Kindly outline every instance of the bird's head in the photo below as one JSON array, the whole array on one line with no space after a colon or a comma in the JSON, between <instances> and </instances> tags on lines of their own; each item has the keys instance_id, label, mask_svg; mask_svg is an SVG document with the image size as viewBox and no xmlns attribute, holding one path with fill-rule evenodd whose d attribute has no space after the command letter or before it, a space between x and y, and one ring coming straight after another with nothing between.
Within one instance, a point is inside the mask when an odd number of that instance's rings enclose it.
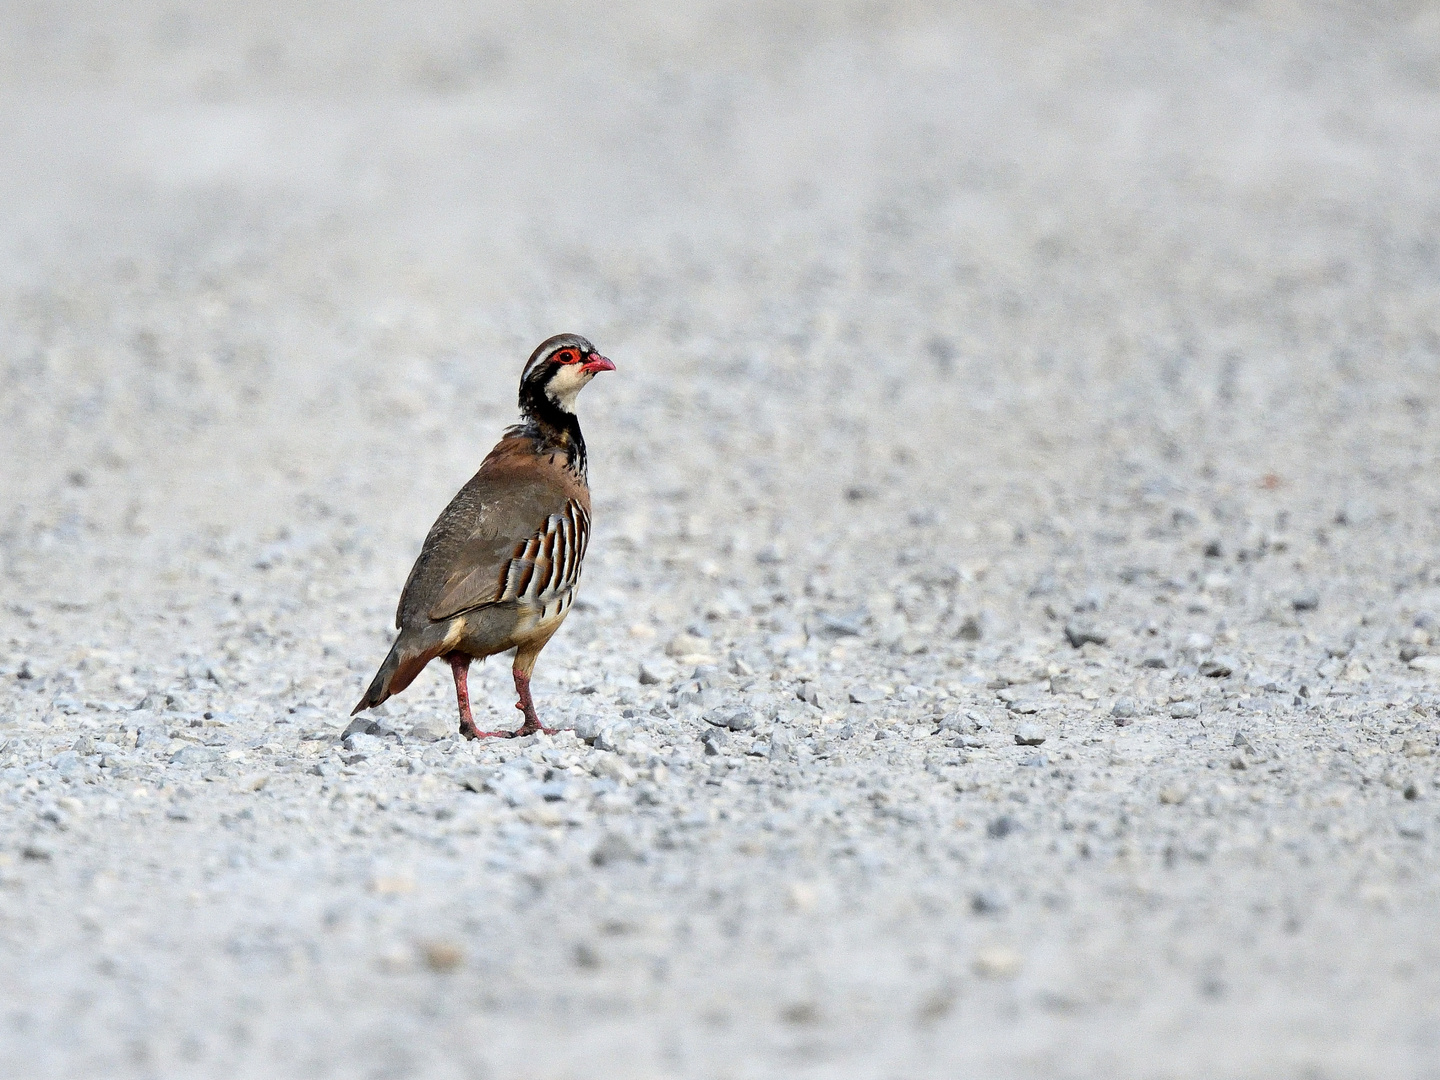
<instances>
[{"instance_id":1,"label":"bird's head","mask_svg":"<svg viewBox=\"0 0 1440 1080\"><path fill-rule=\"evenodd\" d=\"M520 403L523 410L530 411L545 398L562 412L573 415L575 399L579 392L598 372L615 370L615 365L599 353L587 339L573 334L561 334L548 339L534 351L523 372L520 387Z\"/></svg>"}]
</instances>

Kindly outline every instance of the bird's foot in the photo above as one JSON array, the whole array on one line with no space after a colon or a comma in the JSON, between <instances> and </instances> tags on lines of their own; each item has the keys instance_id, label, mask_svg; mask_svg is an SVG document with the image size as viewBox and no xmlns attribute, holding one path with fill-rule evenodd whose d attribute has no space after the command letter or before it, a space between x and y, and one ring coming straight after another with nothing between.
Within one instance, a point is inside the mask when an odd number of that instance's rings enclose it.
<instances>
[{"instance_id":1,"label":"bird's foot","mask_svg":"<svg viewBox=\"0 0 1440 1080\"><path fill-rule=\"evenodd\" d=\"M556 735L559 729L545 727L537 722L528 721L512 733L512 737L522 737L538 733L542 733L548 735Z\"/></svg>"},{"instance_id":2,"label":"bird's foot","mask_svg":"<svg viewBox=\"0 0 1440 1080\"><path fill-rule=\"evenodd\" d=\"M512 733L504 731L482 731L471 721L462 720L460 727L460 734L468 740L473 740L490 737L507 737Z\"/></svg>"},{"instance_id":3,"label":"bird's foot","mask_svg":"<svg viewBox=\"0 0 1440 1080\"><path fill-rule=\"evenodd\" d=\"M473 734L461 732L469 739L492 738L512 738L517 737L523 733L520 731L507 731L503 730L491 731L485 731L473 730Z\"/></svg>"},{"instance_id":4,"label":"bird's foot","mask_svg":"<svg viewBox=\"0 0 1440 1080\"><path fill-rule=\"evenodd\" d=\"M533 709L533 704L528 710L525 702L518 702L515 707L527 716L523 725L511 734L515 737L521 737L539 732L549 735L555 735L559 729L546 728L540 723Z\"/></svg>"},{"instance_id":5,"label":"bird's foot","mask_svg":"<svg viewBox=\"0 0 1440 1080\"><path fill-rule=\"evenodd\" d=\"M473 722L462 721L460 728L460 734L468 740L475 740L485 738L517 738L527 736L538 732L550 735L556 734L558 730L542 726L537 721L533 724L528 719L521 727L512 731L508 730L484 731L478 729Z\"/></svg>"}]
</instances>

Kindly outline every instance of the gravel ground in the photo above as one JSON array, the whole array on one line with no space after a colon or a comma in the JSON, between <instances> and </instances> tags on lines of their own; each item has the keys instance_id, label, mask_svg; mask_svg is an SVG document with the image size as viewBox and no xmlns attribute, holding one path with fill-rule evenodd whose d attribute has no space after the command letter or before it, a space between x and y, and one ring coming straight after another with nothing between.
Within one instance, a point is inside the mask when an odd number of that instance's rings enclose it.
<instances>
[{"instance_id":1,"label":"gravel ground","mask_svg":"<svg viewBox=\"0 0 1440 1080\"><path fill-rule=\"evenodd\" d=\"M917 4L469 5L7 4L0 70L0 1074L17 1077L1440 1077L1440 243L1440 10L1429 4ZM582 397L597 522L579 605L536 669L541 715L571 731L514 742L459 742L447 672L434 668L347 739L348 711L387 649L395 597L430 522L510 420L520 364L544 335L585 333L620 366ZM506 663L472 673L480 725L516 722Z\"/></svg>"}]
</instances>

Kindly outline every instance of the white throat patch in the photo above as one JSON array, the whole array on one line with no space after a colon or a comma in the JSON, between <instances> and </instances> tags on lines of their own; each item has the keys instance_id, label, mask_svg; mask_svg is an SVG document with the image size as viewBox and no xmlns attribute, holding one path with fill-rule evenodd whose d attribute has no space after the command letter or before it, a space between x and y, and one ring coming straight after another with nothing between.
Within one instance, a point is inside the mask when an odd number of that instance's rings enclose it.
<instances>
[{"instance_id":1,"label":"white throat patch","mask_svg":"<svg viewBox=\"0 0 1440 1080\"><path fill-rule=\"evenodd\" d=\"M581 389L593 378L594 373L583 371L583 365L577 363L564 366L558 369L546 385L546 393L555 404L565 412L573 414L576 397Z\"/></svg>"}]
</instances>

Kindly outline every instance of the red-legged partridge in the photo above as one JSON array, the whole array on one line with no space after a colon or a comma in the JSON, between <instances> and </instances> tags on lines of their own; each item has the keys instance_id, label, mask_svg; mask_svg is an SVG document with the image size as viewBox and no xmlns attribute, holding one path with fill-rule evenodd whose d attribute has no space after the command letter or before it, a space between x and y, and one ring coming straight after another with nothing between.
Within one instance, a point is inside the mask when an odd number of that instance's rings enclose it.
<instances>
[{"instance_id":1,"label":"red-legged partridge","mask_svg":"<svg viewBox=\"0 0 1440 1080\"><path fill-rule=\"evenodd\" d=\"M523 735L543 730L530 695L530 677L539 653L564 620L574 600L591 527L586 448L574 409L577 393L598 373L615 369L584 337L567 334L550 338L535 350L524 369L519 388L520 423L510 428L432 526L402 592L395 619L399 635L354 713L376 706L406 688L432 659L443 656L453 669L462 733L469 738ZM525 722L517 731L482 732L475 728L466 679L471 661L514 649L513 676Z\"/></svg>"}]
</instances>

